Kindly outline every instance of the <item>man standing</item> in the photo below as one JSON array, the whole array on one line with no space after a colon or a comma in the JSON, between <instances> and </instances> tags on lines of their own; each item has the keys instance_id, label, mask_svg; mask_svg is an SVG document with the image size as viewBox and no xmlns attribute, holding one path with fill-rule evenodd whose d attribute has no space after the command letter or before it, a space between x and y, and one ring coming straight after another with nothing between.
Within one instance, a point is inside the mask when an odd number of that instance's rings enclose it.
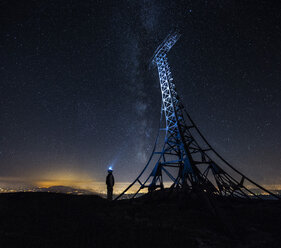
<instances>
[{"instance_id":1,"label":"man standing","mask_svg":"<svg viewBox=\"0 0 281 248\"><path fill-rule=\"evenodd\" d=\"M111 201L113 197L113 191L114 181L114 177L112 173L113 171L112 167L110 166L108 170L108 174L106 178L107 190L107 199Z\"/></svg>"}]
</instances>

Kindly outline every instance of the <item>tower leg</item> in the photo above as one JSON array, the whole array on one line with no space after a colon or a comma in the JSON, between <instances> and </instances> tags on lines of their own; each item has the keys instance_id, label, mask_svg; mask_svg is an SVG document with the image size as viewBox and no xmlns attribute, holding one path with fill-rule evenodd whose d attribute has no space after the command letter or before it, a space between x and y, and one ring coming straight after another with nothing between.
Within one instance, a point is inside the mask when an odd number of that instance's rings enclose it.
<instances>
[{"instance_id":1,"label":"tower leg","mask_svg":"<svg viewBox=\"0 0 281 248\"><path fill-rule=\"evenodd\" d=\"M153 179L151 183L148 188L148 191L151 192L155 190L156 188L160 188L162 190L164 188L162 174L162 164L159 162L154 169L154 171L152 173ZM159 185L157 185L157 181L159 181Z\"/></svg>"}]
</instances>

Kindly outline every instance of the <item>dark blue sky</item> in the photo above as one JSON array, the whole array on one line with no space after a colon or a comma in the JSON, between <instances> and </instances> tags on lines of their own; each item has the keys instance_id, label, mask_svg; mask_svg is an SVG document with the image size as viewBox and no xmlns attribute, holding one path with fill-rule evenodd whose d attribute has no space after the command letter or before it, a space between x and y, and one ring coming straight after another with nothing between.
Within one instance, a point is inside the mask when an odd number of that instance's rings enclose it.
<instances>
[{"instance_id":1,"label":"dark blue sky","mask_svg":"<svg viewBox=\"0 0 281 248\"><path fill-rule=\"evenodd\" d=\"M157 46L173 26L180 27L183 35L169 54L169 58L177 89L188 111L213 146L228 160L243 172L262 183L271 184L281 184L281 154L280 150L281 102L281 27L280 4L276 1L249 1L245 2L223 1L36 1L11 1L0 2L0 49L1 53L0 72L0 177L43 177L49 173L64 170L85 173L97 181L103 180L108 164L114 163L116 178L121 181L131 181L143 167L152 148L157 131L161 100L157 71L148 69L149 60Z\"/></svg>"}]
</instances>

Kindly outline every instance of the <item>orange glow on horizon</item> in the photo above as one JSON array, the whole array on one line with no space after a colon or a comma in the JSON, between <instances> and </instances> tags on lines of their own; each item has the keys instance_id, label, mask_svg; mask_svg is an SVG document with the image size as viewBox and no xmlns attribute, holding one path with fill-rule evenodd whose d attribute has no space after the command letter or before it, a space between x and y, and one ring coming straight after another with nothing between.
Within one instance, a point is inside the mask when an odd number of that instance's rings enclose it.
<instances>
[{"instance_id":1,"label":"orange glow on horizon","mask_svg":"<svg viewBox=\"0 0 281 248\"><path fill-rule=\"evenodd\" d=\"M107 190L106 187L105 181L98 181L94 178L89 175L89 174L76 171L68 171L62 170L60 171L54 171L40 174L42 176L20 177L0 177L0 181L4 186L1 188L5 189L6 186L12 188L17 185L23 185L22 188L28 188L28 185L34 186L40 188L48 188L54 186L65 186L88 191L94 193L98 193L105 194ZM130 184L130 182L120 182L116 181L114 188L114 193L119 194L123 192ZM281 184L263 184L262 186L271 191L281 190ZM136 192L140 185L138 184L132 187L126 194L131 194ZM164 183L165 187L169 187L170 183L168 182ZM248 185L249 189L255 189L255 187ZM147 189L140 191L146 193Z\"/></svg>"}]
</instances>

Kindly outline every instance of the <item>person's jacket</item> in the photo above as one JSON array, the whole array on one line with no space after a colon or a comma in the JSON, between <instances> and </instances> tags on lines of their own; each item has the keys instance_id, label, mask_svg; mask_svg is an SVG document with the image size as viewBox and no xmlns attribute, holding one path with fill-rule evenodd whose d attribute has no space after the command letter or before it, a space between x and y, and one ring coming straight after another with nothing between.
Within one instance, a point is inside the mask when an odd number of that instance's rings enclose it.
<instances>
[{"instance_id":1,"label":"person's jacket","mask_svg":"<svg viewBox=\"0 0 281 248\"><path fill-rule=\"evenodd\" d=\"M114 185L114 178L113 173L112 175L111 173L107 175L106 179L106 183L108 187L113 187Z\"/></svg>"}]
</instances>

